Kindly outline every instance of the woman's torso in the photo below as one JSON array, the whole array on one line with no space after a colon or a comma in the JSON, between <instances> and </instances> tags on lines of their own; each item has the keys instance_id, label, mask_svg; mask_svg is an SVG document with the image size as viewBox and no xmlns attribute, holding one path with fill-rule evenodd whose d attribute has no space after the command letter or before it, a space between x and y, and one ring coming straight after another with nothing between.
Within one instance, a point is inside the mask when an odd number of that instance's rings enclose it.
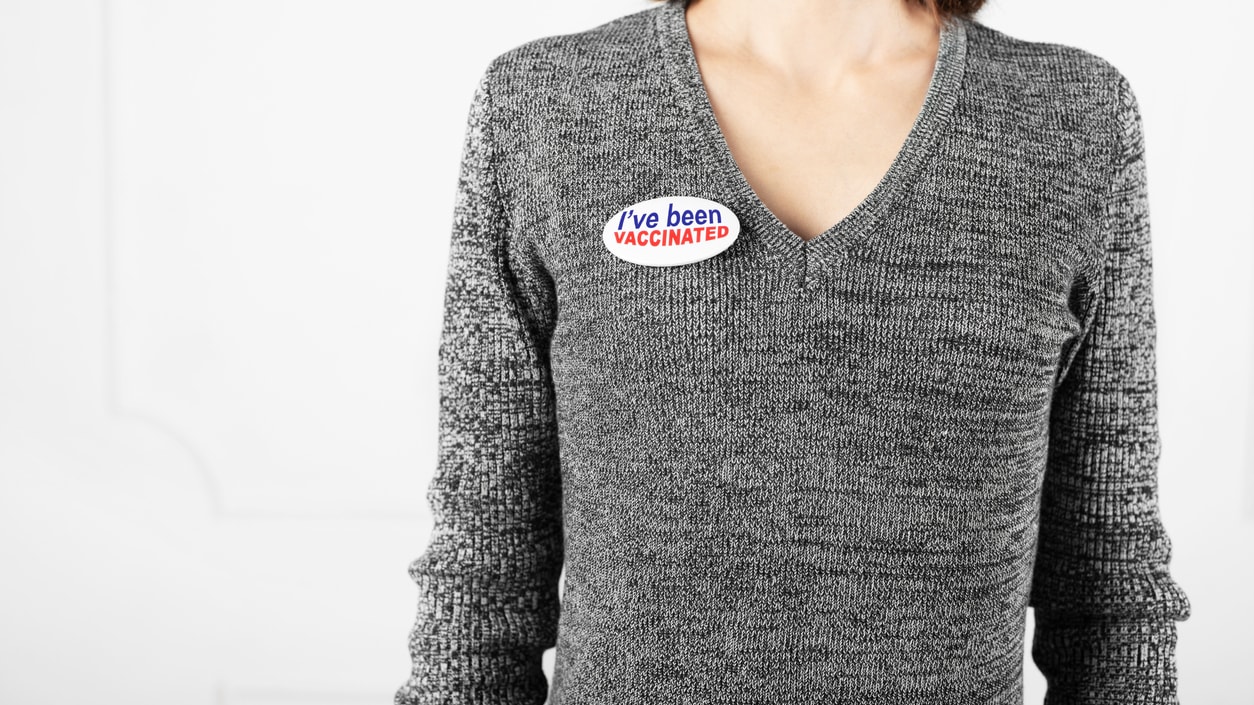
<instances>
[{"instance_id":1,"label":"woman's torso","mask_svg":"<svg viewBox=\"0 0 1254 705\"><path fill-rule=\"evenodd\" d=\"M882 182L837 227L804 243L767 210L735 167L700 83L679 4L670 3L582 32L528 42L493 61L494 128L513 237L508 254L528 295L525 315L546 333L560 432L566 572L551 705L602 703L907 702L1019 703L1024 629L1052 395L1080 331L1069 294L1078 271L1092 266L1111 115L1108 63L1075 48L1017 40L973 21L958 20L943 39L936 77L917 125ZM633 203L665 195L696 195L729 206L741 220L741 235L723 254L681 267L646 267L616 258L601 241L605 221Z\"/></svg>"}]
</instances>

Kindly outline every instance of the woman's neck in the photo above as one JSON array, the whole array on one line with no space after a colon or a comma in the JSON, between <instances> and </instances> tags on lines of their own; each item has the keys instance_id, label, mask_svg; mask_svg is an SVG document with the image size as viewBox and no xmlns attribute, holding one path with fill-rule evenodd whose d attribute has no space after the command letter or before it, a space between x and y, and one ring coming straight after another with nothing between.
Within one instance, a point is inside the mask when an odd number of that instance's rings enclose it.
<instances>
[{"instance_id":1,"label":"woman's neck","mask_svg":"<svg viewBox=\"0 0 1254 705\"><path fill-rule=\"evenodd\" d=\"M781 76L795 77L798 82L825 85L851 73L872 72L902 62L911 62L936 55L940 29L934 16L911 0L712 0L688 0L687 15L693 45L700 45L703 54L716 53L730 60L766 67Z\"/></svg>"}]
</instances>

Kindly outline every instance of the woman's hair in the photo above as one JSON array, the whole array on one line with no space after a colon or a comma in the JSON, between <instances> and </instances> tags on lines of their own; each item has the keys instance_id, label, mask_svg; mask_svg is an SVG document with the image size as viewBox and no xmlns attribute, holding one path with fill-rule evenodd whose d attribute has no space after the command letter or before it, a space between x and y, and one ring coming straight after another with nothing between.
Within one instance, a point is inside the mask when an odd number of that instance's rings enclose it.
<instances>
[{"instance_id":1,"label":"woman's hair","mask_svg":"<svg viewBox=\"0 0 1254 705\"><path fill-rule=\"evenodd\" d=\"M940 19L944 19L953 16L972 17L985 4L985 0L904 0L925 8ZM681 1L683 0L652 0L656 2Z\"/></svg>"}]
</instances>

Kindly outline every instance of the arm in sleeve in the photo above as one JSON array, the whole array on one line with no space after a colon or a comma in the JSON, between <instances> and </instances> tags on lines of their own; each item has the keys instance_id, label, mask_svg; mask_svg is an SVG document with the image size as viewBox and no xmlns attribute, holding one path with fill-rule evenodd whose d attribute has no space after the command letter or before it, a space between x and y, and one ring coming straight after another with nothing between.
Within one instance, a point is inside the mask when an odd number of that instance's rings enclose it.
<instances>
[{"instance_id":1,"label":"arm in sleeve","mask_svg":"<svg viewBox=\"0 0 1254 705\"><path fill-rule=\"evenodd\" d=\"M463 145L445 286L439 355L439 433L437 467L426 494L434 524L427 549L408 566L419 591L417 618L409 635L412 674L394 695L395 705L541 705L549 689L542 665L543 652L555 644L559 607L558 581L563 561L560 478L554 405L545 333L552 309L535 260L520 253L515 263L511 234L495 166L499 156L492 141L491 66L476 86Z\"/></svg>"},{"instance_id":2,"label":"arm in sleeve","mask_svg":"<svg viewBox=\"0 0 1254 705\"><path fill-rule=\"evenodd\" d=\"M1049 455L1041 505L1039 542L1030 600L1036 621L1031 656L1048 683L1045 705L1176 704L1175 623L1189 618L1190 602L1168 571L1172 545L1161 521L1157 491L1157 470L1160 448L1157 410L1156 327L1152 296L1151 247L1143 132L1137 101L1125 77L1118 75L1117 135L1110 191L1102 210L1105 225L1102 264L1093 266L1082 339L1052 401Z\"/></svg>"}]
</instances>

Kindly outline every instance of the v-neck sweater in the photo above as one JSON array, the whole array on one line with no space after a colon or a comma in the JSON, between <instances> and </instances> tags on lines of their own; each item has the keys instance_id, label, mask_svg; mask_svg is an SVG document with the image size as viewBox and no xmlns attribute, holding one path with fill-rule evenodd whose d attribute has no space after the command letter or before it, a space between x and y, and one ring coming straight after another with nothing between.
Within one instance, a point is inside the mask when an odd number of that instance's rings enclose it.
<instances>
[{"instance_id":1,"label":"v-neck sweater","mask_svg":"<svg viewBox=\"0 0 1254 705\"><path fill-rule=\"evenodd\" d=\"M439 453L427 494L435 524L427 547L408 569L419 590L418 615L409 637L412 673L395 695L396 704L590 705L1021 703L1027 607L1036 617L1031 656L1048 681L1047 705L1176 703L1176 622L1189 618L1189 600L1169 571L1171 545L1159 513L1156 336L1144 137L1136 98L1126 77L1107 60L1074 46L1018 39L967 17L947 19L923 108L883 180L852 212L815 239L798 238L762 203L738 167L718 126L690 41L683 0L672 0L586 30L529 41L494 57L482 75L469 110L450 239L439 355ZM678 266L645 266L620 259L601 240L606 221L632 204L672 194L710 199L738 215L740 234L721 254ZM541 662L555 646L551 685Z\"/></svg>"}]
</instances>

